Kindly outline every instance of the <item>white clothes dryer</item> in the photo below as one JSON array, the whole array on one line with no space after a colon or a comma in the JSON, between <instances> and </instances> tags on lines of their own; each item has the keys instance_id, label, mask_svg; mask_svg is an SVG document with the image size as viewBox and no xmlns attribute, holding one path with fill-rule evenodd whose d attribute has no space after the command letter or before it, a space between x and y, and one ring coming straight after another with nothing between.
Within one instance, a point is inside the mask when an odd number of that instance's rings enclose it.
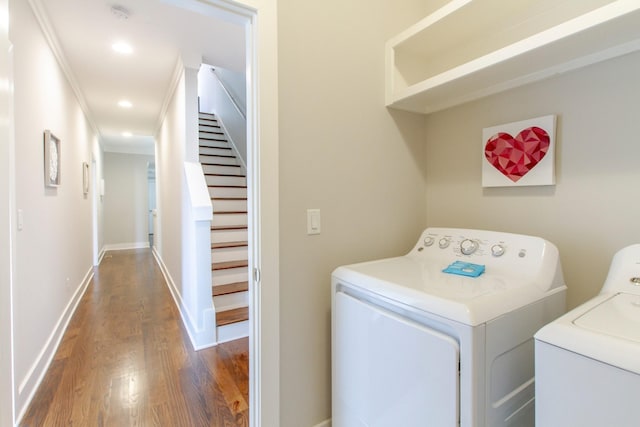
<instances>
[{"instance_id":1,"label":"white clothes dryer","mask_svg":"<svg viewBox=\"0 0 640 427\"><path fill-rule=\"evenodd\" d=\"M640 392L640 244L625 247L614 255L607 277L599 295L546 326L535 334L536 368L536 424L541 427L600 427L604 426L633 427L640 425L640 417L638 411Z\"/></svg>"},{"instance_id":2,"label":"white clothes dryer","mask_svg":"<svg viewBox=\"0 0 640 427\"><path fill-rule=\"evenodd\" d=\"M445 228L428 228L422 234L414 248L404 256L338 267L332 276L332 426L337 427L393 427L402 426L469 427L534 426L534 350L533 335L538 329L564 312L566 291L556 246L538 237L488 231ZM443 272L453 264L458 275Z\"/></svg>"}]
</instances>

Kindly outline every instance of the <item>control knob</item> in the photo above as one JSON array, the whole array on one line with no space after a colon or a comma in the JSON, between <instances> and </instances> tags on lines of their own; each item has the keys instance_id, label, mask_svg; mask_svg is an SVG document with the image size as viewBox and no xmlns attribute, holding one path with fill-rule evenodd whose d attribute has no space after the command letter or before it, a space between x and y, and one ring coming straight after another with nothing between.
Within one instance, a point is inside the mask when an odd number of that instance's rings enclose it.
<instances>
[{"instance_id":1,"label":"control knob","mask_svg":"<svg viewBox=\"0 0 640 427\"><path fill-rule=\"evenodd\" d=\"M505 252L506 251L505 247L501 244L496 244L491 247L491 252L494 257L498 257L502 256Z\"/></svg>"},{"instance_id":2,"label":"control knob","mask_svg":"<svg viewBox=\"0 0 640 427\"><path fill-rule=\"evenodd\" d=\"M442 249L444 249L448 247L450 243L450 238L448 237L444 237L439 240L439 247Z\"/></svg>"},{"instance_id":3,"label":"control knob","mask_svg":"<svg viewBox=\"0 0 640 427\"><path fill-rule=\"evenodd\" d=\"M460 244L460 250L462 254L466 255L470 255L472 254L478 249L479 245L478 241L470 239L464 239Z\"/></svg>"},{"instance_id":4,"label":"control knob","mask_svg":"<svg viewBox=\"0 0 640 427\"><path fill-rule=\"evenodd\" d=\"M426 247L433 245L433 244L435 240L433 236L426 236L423 242Z\"/></svg>"}]
</instances>

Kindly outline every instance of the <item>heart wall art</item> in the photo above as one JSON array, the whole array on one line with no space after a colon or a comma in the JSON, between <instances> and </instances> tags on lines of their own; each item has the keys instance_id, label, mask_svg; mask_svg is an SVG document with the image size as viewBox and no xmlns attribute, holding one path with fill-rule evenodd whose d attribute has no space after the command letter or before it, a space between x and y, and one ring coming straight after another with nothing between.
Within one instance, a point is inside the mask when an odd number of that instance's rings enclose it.
<instances>
[{"instance_id":1,"label":"heart wall art","mask_svg":"<svg viewBox=\"0 0 640 427\"><path fill-rule=\"evenodd\" d=\"M556 116L550 115L522 121L505 124L483 129L482 156L482 187L531 186L555 185L555 138Z\"/></svg>"}]
</instances>

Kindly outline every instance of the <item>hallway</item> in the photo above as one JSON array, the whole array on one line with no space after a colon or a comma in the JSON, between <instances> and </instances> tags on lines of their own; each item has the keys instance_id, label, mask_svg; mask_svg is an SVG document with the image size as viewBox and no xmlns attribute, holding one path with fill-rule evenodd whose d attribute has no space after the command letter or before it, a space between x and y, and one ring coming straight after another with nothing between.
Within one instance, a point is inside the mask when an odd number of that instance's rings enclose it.
<instances>
[{"instance_id":1,"label":"hallway","mask_svg":"<svg viewBox=\"0 0 640 427\"><path fill-rule=\"evenodd\" d=\"M28 427L70 425L105 426L249 426L248 339L237 340L196 352L192 348L164 279L149 249L107 252L75 313L53 360L20 425Z\"/></svg>"}]
</instances>

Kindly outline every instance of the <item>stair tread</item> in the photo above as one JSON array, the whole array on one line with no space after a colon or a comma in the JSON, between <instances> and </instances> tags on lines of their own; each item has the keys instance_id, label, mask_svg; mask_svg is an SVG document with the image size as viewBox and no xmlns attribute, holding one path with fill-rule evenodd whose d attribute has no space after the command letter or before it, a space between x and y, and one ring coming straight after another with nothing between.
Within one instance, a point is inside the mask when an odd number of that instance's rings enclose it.
<instances>
[{"instance_id":1,"label":"stair tread","mask_svg":"<svg viewBox=\"0 0 640 427\"><path fill-rule=\"evenodd\" d=\"M208 185L209 188L247 188L247 186L245 185Z\"/></svg>"},{"instance_id":2,"label":"stair tread","mask_svg":"<svg viewBox=\"0 0 640 427\"><path fill-rule=\"evenodd\" d=\"M214 209L214 215L217 214L246 214L248 213L247 210L237 210L233 211L217 210Z\"/></svg>"},{"instance_id":3,"label":"stair tread","mask_svg":"<svg viewBox=\"0 0 640 427\"><path fill-rule=\"evenodd\" d=\"M231 150L231 147L213 147L209 146L199 145L200 148L209 148L225 150ZM206 154L202 154L202 153L199 155L208 155ZM225 141L226 143L226 140Z\"/></svg>"},{"instance_id":4,"label":"stair tread","mask_svg":"<svg viewBox=\"0 0 640 427\"><path fill-rule=\"evenodd\" d=\"M246 201L247 199L247 197L243 197L237 196L239 197L212 197L211 200L226 201Z\"/></svg>"},{"instance_id":5,"label":"stair tread","mask_svg":"<svg viewBox=\"0 0 640 427\"><path fill-rule=\"evenodd\" d=\"M233 261L228 261L222 262L212 263L212 270L224 270L234 268L247 267L248 265L248 260L237 260Z\"/></svg>"},{"instance_id":6,"label":"stair tread","mask_svg":"<svg viewBox=\"0 0 640 427\"><path fill-rule=\"evenodd\" d=\"M248 320L249 318L249 311L248 307L243 307L234 309L216 312L216 320L217 326L222 326L243 321Z\"/></svg>"},{"instance_id":7,"label":"stair tread","mask_svg":"<svg viewBox=\"0 0 640 427\"><path fill-rule=\"evenodd\" d=\"M215 134L215 137L212 133L212 137L200 136L199 137L199 142L217 141L218 142L229 142L223 134Z\"/></svg>"},{"instance_id":8,"label":"stair tread","mask_svg":"<svg viewBox=\"0 0 640 427\"><path fill-rule=\"evenodd\" d=\"M210 166L214 166L229 167L240 168L241 166L236 164L232 164L214 163L208 163L205 165ZM203 162L202 164L204 164Z\"/></svg>"},{"instance_id":9,"label":"stair tread","mask_svg":"<svg viewBox=\"0 0 640 427\"><path fill-rule=\"evenodd\" d=\"M243 282L238 282L221 285L216 285L212 286L212 296L216 296L225 295L242 292L248 291L248 280Z\"/></svg>"},{"instance_id":10,"label":"stair tread","mask_svg":"<svg viewBox=\"0 0 640 427\"><path fill-rule=\"evenodd\" d=\"M206 173L203 175L208 176L214 176L233 177L238 177L245 178L247 177L243 174L239 174L221 173Z\"/></svg>"},{"instance_id":11,"label":"stair tread","mask_svg":"<svg viewBox=\"0 0 640 427\"><path fill-rule=\"evenodd\" d=\"M212 226L211 229L212 231L233 230L242 230L247 229L249 228L245 225L223 225L219 226Z\"/></svg>"},{"instance_id":12,"label":"stair tread","mask_svg":"<svg viewBox=\"0 0 640 427\"><path fill-rule=\"evenodd\" d=\"M234 241L230 242L224 242L212 243L211 245L211 249L231 248L248 246L248 241Z\"/></svg>"},{"instance_id":13,"label":"stair tread","mask_svg":"<svg viewBox=\"0 0 640 427\"><path fill-rule=\"evenodd\" d=\"M214 154L200 153L199 156L215 157L226 158L234 158L237 156L233 155L219 154Z\"/></svg>"}]
</instances>

